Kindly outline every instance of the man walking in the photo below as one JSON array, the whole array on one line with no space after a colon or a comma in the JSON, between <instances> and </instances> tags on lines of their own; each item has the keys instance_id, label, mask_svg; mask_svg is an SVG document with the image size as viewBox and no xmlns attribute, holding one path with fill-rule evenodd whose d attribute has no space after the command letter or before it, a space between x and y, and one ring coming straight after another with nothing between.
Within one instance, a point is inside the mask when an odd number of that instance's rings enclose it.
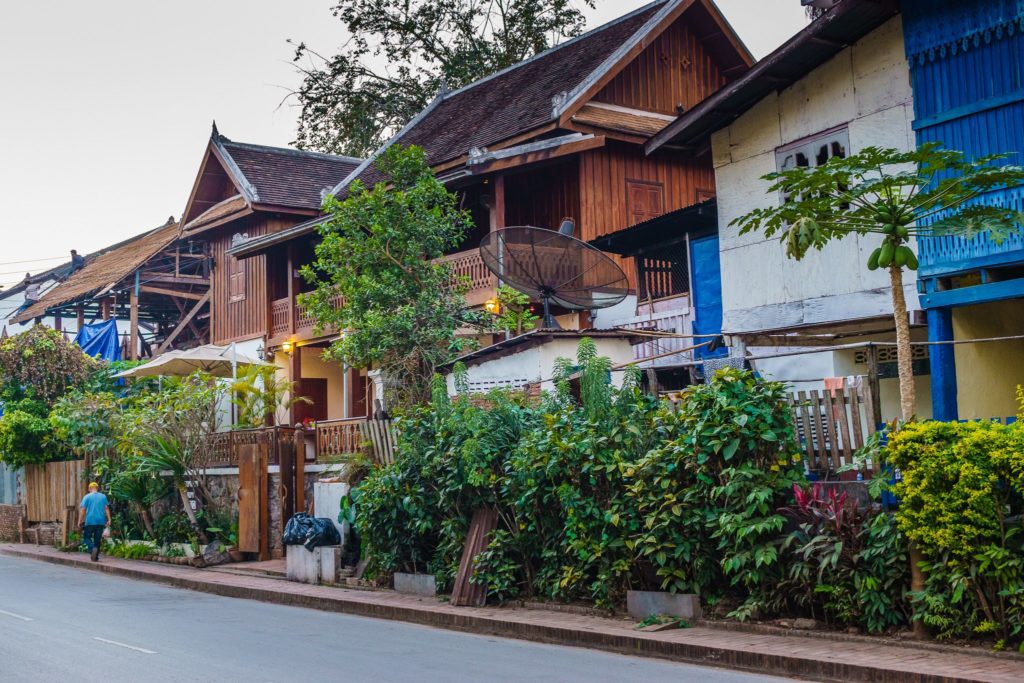
<instances>
[{"instance_id":1,"label":"man walking","mask_svg":"<svg viewBox=\"0 0 1024 683\"><path fill-rule=\"evenodd\" d=\"M79 510L79 525L82 529L85 541L90 552L92 561L98 561L104 528L111 523L111 516L107 497L99 491L99 484L92 481L88 486L89 492L82 499Z\"/></svg>"}]
</instances>

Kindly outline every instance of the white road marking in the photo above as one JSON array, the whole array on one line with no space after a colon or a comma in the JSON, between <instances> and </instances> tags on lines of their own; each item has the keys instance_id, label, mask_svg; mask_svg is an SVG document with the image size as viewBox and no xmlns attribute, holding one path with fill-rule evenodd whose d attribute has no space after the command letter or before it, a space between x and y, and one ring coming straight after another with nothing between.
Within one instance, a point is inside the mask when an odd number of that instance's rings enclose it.
<instances>
[{"instance_id":1,"label":"white road marking","mask_svg":"<svg viewBox=\"0 0 1024 683\"><path fill-rule=\"evenodd\" d=\"M149 654L158 654L154 651L107 639L99 637L94 637L94 640L117 646L142 653Z\"/></svg>"},{"instance_id":2,"label":"white road marking","mask_svg":"<svg viewBox=\"0 0 1024 683\"><path fill-rule=\"evenodd\" d=\"M33 618L28 617L4 610L0 610L0 614L1 614L17 619L29 622L34 621Z\"/></svg>"}]
</instances>

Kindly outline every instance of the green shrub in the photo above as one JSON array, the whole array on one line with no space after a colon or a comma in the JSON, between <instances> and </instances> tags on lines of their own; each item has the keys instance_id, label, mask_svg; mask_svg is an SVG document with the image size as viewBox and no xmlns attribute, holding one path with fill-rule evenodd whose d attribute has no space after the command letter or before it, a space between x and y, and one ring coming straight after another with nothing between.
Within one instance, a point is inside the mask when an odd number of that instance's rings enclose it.
<instances>
[{"instance_id":1,"label":"green shrub","mask_svg":"<svg viewBox=\"0 0 1024 683\"><path fill-rule=\"evenodd\" d=\"M41 464L48 460L46 446L50 433L50 423L44 418L23 410L15 409L6 411L0 419L0 460L15 468L30 464Z\"/></svg>"},{"instance_id":2,"label":"green shrub","mask_svg":"<svg viewBox=\"0 0 1024 683\"><path fill-rule=\"evenodd\" d=\"M941 637L993 636L1003 641L1020 640L1024 607L1024 527L1022 521L1024 494L1024 425L987 422L944 423L927 422L908 424L891 438L888 450L889 461L902 472L902 480L894 489L902 502L896 516L900 530L920 548L928 581L925 591L915 596L915 618L921 619Z\"/></svg>"}]
</instances>

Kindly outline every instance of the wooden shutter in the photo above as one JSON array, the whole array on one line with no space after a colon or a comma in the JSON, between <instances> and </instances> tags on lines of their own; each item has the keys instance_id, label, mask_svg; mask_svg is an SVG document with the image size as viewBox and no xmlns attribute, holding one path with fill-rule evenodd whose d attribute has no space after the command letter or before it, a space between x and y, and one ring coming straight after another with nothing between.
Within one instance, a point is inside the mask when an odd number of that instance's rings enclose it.
<instances>
[{"instance_id":1,"label":"wooden shutter","mask_svg":"<svg viewBox=\"0 0 1024 683\"><path fill-rule=\"evenodd\" d=\"M633 225L664 214L664 189L662 184L646 181L626 180L629 218L629 225Z\"/></svg>"},{"instance_id":2,"label":"wooden shutter","mask_svg":"<svg viewBox=\"0 0 1024 683\"><path fill-rule=\"evenodd\" d=\"M246 267L245 260L229 257L229 300L233 302L246 299Z\"/></svg>"}]
</instances>

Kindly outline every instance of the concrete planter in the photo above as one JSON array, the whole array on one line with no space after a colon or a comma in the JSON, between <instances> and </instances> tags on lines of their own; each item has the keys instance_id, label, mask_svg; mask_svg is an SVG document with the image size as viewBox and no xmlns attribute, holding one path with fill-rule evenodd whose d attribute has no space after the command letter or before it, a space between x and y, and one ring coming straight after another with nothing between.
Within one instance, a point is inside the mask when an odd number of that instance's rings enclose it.
<instances>
[{"instance_id":1,"label":"concrete planter","mask_svg":"<svg viewBox=\"0 0 1024 683\"><path fill-rule=\"evenodd\" d=\"M638 621L642 621L652 615L662 615L684 619L693 620L700 619L702 615L701 604L698 596L694 594L684 594L655 591L631 591L627 591L627 610L630 616Z\"/></svg>"},{"instance_id":2,"label":"concrete planter","mask_svg":"<svg viewBox=\"0 0 1024 683\"><path fill-rule=\"evenodd\" d=\"M433 574L398 573L394 573L394 587L396 592L417 595L425 597L432 597L436 596L437 592L436 580Z\"/></svg>"}]
</instances>

